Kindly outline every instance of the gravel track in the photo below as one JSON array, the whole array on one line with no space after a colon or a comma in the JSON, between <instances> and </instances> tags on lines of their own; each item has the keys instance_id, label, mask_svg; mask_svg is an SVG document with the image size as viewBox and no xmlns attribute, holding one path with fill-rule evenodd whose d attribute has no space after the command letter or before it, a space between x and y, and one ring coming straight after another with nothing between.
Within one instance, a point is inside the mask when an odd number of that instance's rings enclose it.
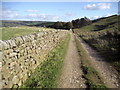
<instances>
[{"instance_id":1,"label":"gravel track","mask_svg":"<svg viewBox=\"0 0 120 90\"><path fill-rule=\"evenodd\" d=\"M84 77L83 79L82 77L83 73L80 65L81 64L80 61L79 55L77 49L73 33L70 31L71 36L67 52L64 62L64 65L63 66L61 75L59 83L58 88L86 88L85 81Z\"/></svg>"}]
</instances>

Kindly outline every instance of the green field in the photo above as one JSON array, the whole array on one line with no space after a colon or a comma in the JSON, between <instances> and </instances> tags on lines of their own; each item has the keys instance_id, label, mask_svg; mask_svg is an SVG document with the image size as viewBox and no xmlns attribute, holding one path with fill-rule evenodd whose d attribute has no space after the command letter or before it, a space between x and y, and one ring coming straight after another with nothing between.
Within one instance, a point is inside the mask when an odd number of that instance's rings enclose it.
<instances>
[{"instance_id":1,"label":"green field","mask_svg":"<svg viewBox=\"0 0 120 90\"><path fill-rule=\"evenodd\" d=\"M15 37L20 36L31 34L44 31L49 30L56 30L54 29L47 28L37 27L32 27L23 26L19 27L2 27L2 40L8 40Z\"/></svg>"}]
</instances>

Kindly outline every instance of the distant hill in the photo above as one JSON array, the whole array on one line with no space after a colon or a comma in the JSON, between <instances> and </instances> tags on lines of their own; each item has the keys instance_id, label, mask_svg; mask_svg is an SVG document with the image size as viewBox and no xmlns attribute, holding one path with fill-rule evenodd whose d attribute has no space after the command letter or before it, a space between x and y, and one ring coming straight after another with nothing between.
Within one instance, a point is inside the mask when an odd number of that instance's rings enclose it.
<instances>
[{"instance_id":1,"label":"distant hill","mask_svg":"<svg viewBox=\"0 0 120 90\"><path fill-rule=\"evenodd\" d=\"M79 19L73 20L70 22L56 22L40 21L25 21L9 20L2 20L2 26L4 27L8 27L23 26L31 26L44 27L48 27L60 29L68 29L67 26L70 26L75 29L76 28L80 28L86 26L90 27L89 26L94 30L101 30L111 26L113 26L117 27L118 16L119 18L120 16L116 15L113 15L108 17L103 17L95 20L91 20L86 17ZM72 25L67 25L70 24ZM88 29L90 30L89 27Z\"/></svg>"},{"instance_id":2,"label":"distant hill","mask_svg":"<svg viewBox=\"0 0 120 90\"><path fill-rule=\"evenodd\" d=\"M101 18L94 20L91 21L93 22L89 25L85 26L79 29L82 29L80 30L91 31L108 31L115 30L119 30L118 27L119 25L117 24L120 24L120 19L117 18L120 18L120 15L112 15L112 16Z\"/></svg>"},{"instance_id":3,"label":"distant hill","mask_svg":"<svg viewBox=\"0 0 120 90\"><path fill-rule=\"evenodd\" d=\"M24 21L10 20L2 20L2 26L5 27L9 27L22 26L45 26L45 27L49 25L51 25L55 22L42 21Z\"/></svg>"},{"instance_id":4,"label":"distant hill","mask_svg":"<svg viewBox=\"0 0 120 90\"><path fill-rule=\"evenodd\" d=\"M96 31L105 30L114 30L112 29L117 30L118 30L118 22L120 22L118 18L120 17L120 15L113 15L108 17L102 18L95 20L91 21L94 23L92 24L94 28L94 32L95 31L98 30Z\"/></svg>"},{"instance_id":5,"label":"distant hill","mask_svg":"<svg viewBox=\"0 0 120 90\"><path fill-rule=\"evenodd\" d=\"M111 15L113 16L104 17L93 20L92 21L93 23L104 19L111 19L117 17L119 15Z\"/></svg>"},{"instance_id":6,"label":"distant hill","mask_svg":"<svg viewBox=\"0 0 120 90\"><path fill-rule=\"evenodd\" d=\"M40 27L38 26L44 27L48 27L54 24L56 22L44 22L36 24L32 25L28 25L31 26L37 26Z\"/></svg>"}]
</instances>

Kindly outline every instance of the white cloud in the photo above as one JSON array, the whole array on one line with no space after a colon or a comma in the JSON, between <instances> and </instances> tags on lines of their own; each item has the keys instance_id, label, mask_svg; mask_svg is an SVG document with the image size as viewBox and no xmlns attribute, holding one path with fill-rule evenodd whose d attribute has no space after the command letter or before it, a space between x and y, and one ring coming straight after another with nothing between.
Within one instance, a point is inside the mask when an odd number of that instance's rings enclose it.
<instances>
[{"instance_id":1,"label":"white cloud","mask_svg":"<svg viewBox=\"0 0 120 90\"><path fill-rule=\"evenodd\" d=\"M89 4L85 6L84 5L84 9L89 10L103 10L110 9L111 5L110 3L100 3L96 4Z\"/></svg>"},{"instance_id":2,"label":"white cloud","mask_svg":"<svg viewBox=\"0 0 120 90\"><path fill-rule=\"evenodd\" d=\"M65 13L64 17L65 16L66 16L70 17L76 15L73 13Z\"/></svg>"},{"instance_id":3,"label":"white cloud","mask_svg":"<svg viewBox=\"0 0 120 90\"><path fill-rule=\"evenodd\" d=\"M16 18L20 15L15 11L10 9L3 9L1 15L0 16L4 19L11 19Z\"/></svg>"},{"instance_id":4,"label":"white cloud","mask_svg":"<svg viewBox=\"0 0 120 90\"><path fill-rule=\"evenodd\" d=\"M27 10L27 12L39 12L39 10Z\"/></svg>"},{"instance_id":5,"label":"white cloud","mask_svg":"<svg viewBox=\"0 0 120 90\"><path fill-rule=\"evenodd\" d=\"M56 15L40 14L36 14L31 12L38 12L38 10L27 10L32 13L31 14L23 15L22 14L18 14L18 12L17 11L13 10L10 8L3 8L2 13L0 13L0 19L3 20L34 20L39 21L37 20L41 21L39 20L48 21L56 21L60 20L60 17Z\"/></svg>"},{"instance_id":6,"label":"white cloud","mask_svg":"<svg viewBox=\"0 0 120 90\"><path fill-rule=\"evenodd\" d=\"M55 21L60 19L60 17L56 15L52 15L42 14L29 14L25 16L28 20L29 19L34 20L32 19L37 20L50 20Z\"/></svg>"},{"instance_id":7,"label":"white cloud","mask_svg":"<svg viewBox=\"0 0 120 90\"><path fill-rule=\"evenodd\" d=\"M116 13L109 13L103 16L106 17L114 15L119 15Z\"/></svg>"},{"instance_id":8,"label":"white cloud","mask_svg":"<svg viewBox=\"0 0 120 90\"><path fill-rule=\"evenodd\" d=\"M103 16L94 16L89 19L95 20L94 19L102 18L101 17Z\"/></svg>"},{"instance_id":9,"label":"white cloud","mask_svg":"<svg viewBox=\"0 0 120 90\"><path fill-rule=\"evenodd\" d=\"M116 14L118 13L110 13L100 16L94 16L89 19L93 19L92 20L104 17L108 17Z\"/></svg>"}]
</instances>

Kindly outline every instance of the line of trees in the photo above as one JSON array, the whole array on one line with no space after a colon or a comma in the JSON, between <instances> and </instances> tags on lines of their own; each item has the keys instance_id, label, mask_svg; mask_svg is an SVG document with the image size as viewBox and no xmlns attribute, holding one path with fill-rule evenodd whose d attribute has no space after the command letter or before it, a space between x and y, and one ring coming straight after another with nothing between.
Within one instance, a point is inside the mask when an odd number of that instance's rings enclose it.
<instances>
[{"instance_id":1,"label":"line of trees","mask_svg":"<svg viewBox=\"0 0 120 90\"><path fill-rule=\"evenodd\" d=\"M61 29L69 29L73 28L73 24L70 22L58 22L60 21L56 22L51 26L52 28Z\"/></svg>"},{"instance_id":2,"label":"line of trees","mask_svg":"<svg viewBox=\"0 0 120 90\"><path fill-rule=\"evenodd\" d=\"M92 21L86 17L83 18L74 20L72 20L72 21L74 28L80 28L84 26L88 25L92 23Z\"/></svg>"},{"instance_id":3,"label":"line of trees","mask_svg":"<svg viewBox=\"0 0 120 90\"><path fill-rule=\"evenodd\" d=\"M80 28L84 26L88 25L92 23L92 21L86 17L83 18L74 20L73 20L70 22L59 22L59 21L54 23L54 24L50 26L51 28L62 29L67 29Z\"/></svg>"}]
</instances>

